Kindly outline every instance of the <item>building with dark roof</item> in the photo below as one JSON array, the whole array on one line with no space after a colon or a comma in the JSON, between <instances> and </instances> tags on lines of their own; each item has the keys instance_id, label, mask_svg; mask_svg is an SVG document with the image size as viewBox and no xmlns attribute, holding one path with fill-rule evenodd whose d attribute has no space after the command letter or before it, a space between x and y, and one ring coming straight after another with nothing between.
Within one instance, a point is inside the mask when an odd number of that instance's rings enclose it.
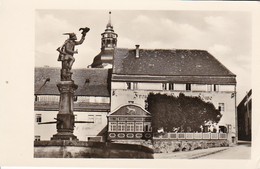
<instances>
[{"instance_id":1,"label":"building with dark roof","mask_svg":"<svg viewBox=\"0 0 260 169\"><path fill-rule=\"evenodd\" d=\"M222 117L217 126L227 133L230 143L235 143L237 139L236 106L236 75L234 74L213 56L208 52L204 50L178 49L140 49L138 44L134 49L121 48L117 48L117 34L114 32L110 17L105 32L101 34L101 51L94 59L90 69L77 69L73 70L73 81L79 86L75 93L74 103L74 111L77 120L84 120L93 121L93 124L76 124L74 134L81 140L88 140L92 138L104 140L104 136L111 141L117 142L132 141L141 141L148 138L151 133L151 115L145 109L147 106L147 98L150 93L158 94L157 93L176 96L182 93L188 96L195 96L199 97L206 102L210 102L221 111ZM47 128L37 124L40 121L52 121L58 112L59 94L56 84L59 82L60 72L59 68L35 68L35 112L36 116L35 131L36 138L45 139L49 139L56 130L54 125ZM143 112L138 114L132 112Z\"/></svg>"},{"instance_id":2,"label":"building with dark roof","mask_svg":"<svg viewBox=\"0 0 260 169\"><path fill-rule=\"evenodd\" d=\"M114 60L111 83L111 111L123 106L129 106L133 104L139 105L143 108L147 107L146 102L147 98L150 93L158 94L156 93L178 96L181 92L187 96L198 96L207 102L211 102L220 110L222 117L217 127L229 132L229 141L235 143L237 137L236 116L236 94L236 76L213 56L205 50L173 49L140 49L138 44L135 49L129 49L115 48L114 53ZM117 132L119 137L112 135L118 140L129 139L126 134L124 139L122 137L122 132ZM115 129L108 128L108 132L115 131ZM172 127L176 127L173 123ZM126 121L126 128L128 127ZM109 126L111 125L109 120Z\"/></svg>"},{"instance_id":3,"label":"building with dark roof","mask_svg":"<svg viewBox=\"0 0 260 169\"><path fill-rule=\"evenodd\" d=\"M74 82L78 85L78 89L75 91L74 98L74 114L77 121L93 121L93 123L81 124L76 124L74 134L81 140L97 139L102 140L103 133L106 128L107 124L107 120L106 116L110 111L110 90L111 69L74 69L73 72L73 78ZM54 121L59 110L59 101L60 93L56 85L60 80L60 68L55 68L44 67L42 68L35 68L35 75L34 90L35 100L34 104L35 116L35 135L36 139L49 140L55 131L56 133L56 128L55 124L51 124L39 125L39 122L45 122Z\"/></svg>"}]
</instances>

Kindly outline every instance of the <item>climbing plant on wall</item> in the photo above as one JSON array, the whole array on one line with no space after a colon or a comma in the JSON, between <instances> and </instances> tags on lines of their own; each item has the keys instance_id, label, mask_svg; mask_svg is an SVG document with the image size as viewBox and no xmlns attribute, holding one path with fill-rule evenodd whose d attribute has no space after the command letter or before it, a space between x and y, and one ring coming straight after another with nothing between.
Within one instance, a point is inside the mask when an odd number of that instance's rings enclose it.
<instances>
[{"instance_id":1,"label":"climbing plant on wall","mask_svg":"<svg viewBox=\"0 0 260 169\"><path fill-rule=\"evenodd\" d=\"M190 132L201 131L200 126L205 124L206 122L210 121L214 123L218 123L221 117L221 114L219 110L215 108L215 107L211 102L207 102L203 101L200 97L196 97L186 96L181 92L178 97L159 94L154 94L150 93L147 99L148 106L148 110L152 116L152 120L153 132L155 132L159 129L163 127L164 131L168 132L172 132L175 127L185 132Z\"/></svg>"}]
</instances>

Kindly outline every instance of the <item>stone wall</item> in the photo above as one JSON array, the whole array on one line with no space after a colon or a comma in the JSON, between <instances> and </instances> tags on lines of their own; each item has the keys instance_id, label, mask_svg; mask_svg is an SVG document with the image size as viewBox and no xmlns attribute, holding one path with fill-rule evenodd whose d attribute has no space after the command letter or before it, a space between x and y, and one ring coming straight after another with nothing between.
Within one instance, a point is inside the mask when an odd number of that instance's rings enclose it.
<instances>
[{"instance_id":1,"label":"stone wall","mask_svg":"<svg viewBox=\"0 0 260 169\"><path fill-rule=\"evenodd\" d=\"M37 158L149 158L153 158L153 150L147 147L140 145L123 144L113 143L95 142L73 141L34 141L34 157Z\"/></svg>"},{"instance_id":2,"label":"stone wall","mask_svg":"<svg viewBox=\"0 0 260 169\"><path fill-rule=\"evenodd\" d=\"M228 140L155 140L154 139L153 144L154 153L169 153L179 151L190 151L198 149L205 149L215 147L225 147L229 146L229 144Z\"/></svg>"}]
</instances>

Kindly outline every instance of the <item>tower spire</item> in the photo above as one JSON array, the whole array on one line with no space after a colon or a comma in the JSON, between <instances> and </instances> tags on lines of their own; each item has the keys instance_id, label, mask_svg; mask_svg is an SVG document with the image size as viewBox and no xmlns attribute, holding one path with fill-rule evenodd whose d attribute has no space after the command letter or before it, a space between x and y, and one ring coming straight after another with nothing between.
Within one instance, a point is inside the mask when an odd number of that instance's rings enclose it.
<instances>
[{"instance_id":1,"label":"tower spire","mask_svg":"<svg viewBox=\"0 0 260 169\"><path fill-rule=\"evenodd\" d=\"M118 35L114 32L113 27L111 21L111 11L109 11L109 18L108 22L106 26L105 32L101 34L102 38L101 39L101 49L114 49L117 45L117 37Z\"/></svg>"},{"instance_id":2,"label":"tower spire","mask_svg":"<svg viewBox=\"0 0 260 169\"><path fill-rule=\"evenodd\" d=\"M107 24L105 30L101 35L101 51L94 59L92 64L91 65L92 68L112 68L113 60L113 52L115 47L117 47L117 39L118 35L114 32L113 26L111 22L111 11L109 11L108 23Z\"/></svg>"},{"instance_id":3,"label":"tower spire","mask_svg":"<svg viewBox=\"0 0 260 169\"><path fill-rule=\"evenodd\" d=\"M109 11L109 18L107 26L107 28L113 28L111 21L111 11Z\"/></svg>"}]
</instances>

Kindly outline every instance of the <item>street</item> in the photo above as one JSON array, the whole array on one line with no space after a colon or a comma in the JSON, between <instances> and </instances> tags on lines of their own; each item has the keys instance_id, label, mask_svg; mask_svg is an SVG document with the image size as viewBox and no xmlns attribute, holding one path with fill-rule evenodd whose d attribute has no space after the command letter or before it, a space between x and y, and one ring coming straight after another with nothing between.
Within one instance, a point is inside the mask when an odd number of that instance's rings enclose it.
<instances>
[{"instance_id":1,"label":"street","mask_svg":"<svg viewBox=\"0 0 260 169\"><path fill-rule=\"evenodd\" d=\"M237 146L231 147L223 151L216 153L205 156L198 158L199 159L250 159L251 157L251 142L239 141Z\"/></svg>"},{"instance_id":2,"label":"street","mask_svg":"<svg viewBox=\"0 0 260 169\"><path fill-rule=\"evenodd\" d=\"M183 152L163 153L158 153L154 154L154 158L157 159L250 159L251 153L251 142L239 141L237 146L231 147L220 147L205 149L196 150L192 151Z\"/></svg>"}]
</instances>

